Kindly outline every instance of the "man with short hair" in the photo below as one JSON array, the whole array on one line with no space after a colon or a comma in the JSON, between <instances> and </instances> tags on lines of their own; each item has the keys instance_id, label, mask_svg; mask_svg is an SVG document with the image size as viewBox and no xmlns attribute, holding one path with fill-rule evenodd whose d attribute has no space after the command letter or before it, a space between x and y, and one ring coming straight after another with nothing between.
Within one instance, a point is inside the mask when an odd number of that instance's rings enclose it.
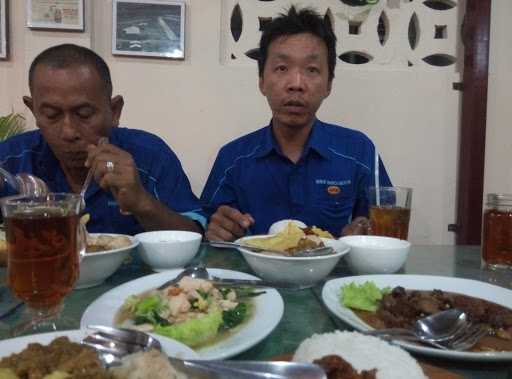
<instances>
[{"instance_id":1,"label":"man with short hair","mask_svg":"<svg viewBox=\"0 0 512 379\"><path fill-rule=\"evenodd\" d=\"M376 152L374 145L363 133L323 122L316 118L316 113L324 99L330 94L336 61L336 38L329 23L311 9L297 10L292 6L287 14L281 15L265 25L260 42L258 67L259 71L259 90L267 98L272 114L271 123L265 127L228 143L219 152L201 197L203 208L210 217L206 237L210 240L233 240L245 235L266 233L272 223L284 219L297 219L311 226L315 225L337 235L359 232L359 224L367 222L368 209L367 188L374 183ZM378 159L381 186L392 184L382 162Z\"/></svg>"},{"instance_id":2,"label":"man with short hair","mask_svg":"<svg viewBox=\"0 0 512 379\"><path fill-rule=\"evenodd\" d=\"M53 192L70 192L79 193L89 170L93 170L94 178L85 195L86 212L91 215L87 226L90 232L134 234L147 230L174 229L202 232L205 219L201 214L198 200L191 190L189 181L176 155L159 137L144 131L118 127L124 101L121 95L112 97L112 84L109 69L105 61L90 49L72 44L64 44L49 48L38 55L31 64L29 75L30 97L26 96L22 99L34 115L38 129L11 138L0 144L0 165L12 173L28 172L42 178ZM107 143L97 144L103 136L109 139Z\"/></svg>"}]
</instances>

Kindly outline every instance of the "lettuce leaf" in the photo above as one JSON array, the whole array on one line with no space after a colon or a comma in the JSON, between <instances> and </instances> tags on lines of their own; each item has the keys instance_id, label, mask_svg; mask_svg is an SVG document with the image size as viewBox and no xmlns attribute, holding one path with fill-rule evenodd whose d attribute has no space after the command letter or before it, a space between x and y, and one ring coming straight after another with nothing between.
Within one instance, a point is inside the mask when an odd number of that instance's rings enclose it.
<instances>
[{"instance_id":1,"label":"lettuce leaf","mask_svg":"<svg viewBox=\"0 0 512 379\"><path fill-rule=\"evenodd\" d=\"M202 317L171 325L166 326L160 325L155 325L155 333L177 340L191 347L194 347L205 343L216 336L223 321L222 309L212 306L207 314Z\"/></svg>"},{"instance_id":2,"label":"lettuce leaf","mask_svg":"<svg viewBox=\"0 0 512 379\"><path fill-rule=\"evenodd\" d=\"M136 324L146 323L157 324L162 320L158 313L164 308L162 301L158 295L153 295L147 297L132 305L134 309L134 318Z\"/></svg>"},{"instance_id":3,"label":"lettuce leaf","mask_svg":"<svg viewBox=\"0 0 512 379\"><path fill-rule=\"evenodd\" d=\"M376 286L374 282L368 281L363 284L359 285L353 282L343 286L341 289L340 300L343 305L350 308L368 311L371 312L376 312L378 308L380 300L382 299L384 295L390 292L390 288L388 287L380 289Z\"/></svg>"}]
</instances>

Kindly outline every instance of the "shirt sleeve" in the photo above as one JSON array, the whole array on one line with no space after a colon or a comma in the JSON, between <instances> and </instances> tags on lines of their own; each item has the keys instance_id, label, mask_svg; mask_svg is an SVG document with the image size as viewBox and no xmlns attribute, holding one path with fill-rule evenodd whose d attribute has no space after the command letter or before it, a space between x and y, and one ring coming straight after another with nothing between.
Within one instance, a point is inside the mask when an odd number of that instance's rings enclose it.
<instances>
[{"instance_id":1,"label":"shirt sleeve","mask_svg":"<svg viewBox=\"0 0 512 379\"><path fill-rule=\"evenodd\" d=\"M222 205L227 205L239 209L238 205L237 194L233 176L234 165L229 158L225 151L222 148L215 161L201 196L201 206L207 217L209 219L214 212Z\"/></svg>"},{"instance_id":2,"label":"shirt sleeve","mask_svg":"<svg viewBox=\"0 0 512 379\"><path fill-rule=\"evenodd\" d=\"M181 164L174 152L165 144L165 148L157 160L155 173L145 173L147 178L147 188L154 197L168 207L178 213L200 223L203 228L206 226L206 218L201 209L199 201L192 191L189 180L183 169Z\"/></svg>"}]
</instances>

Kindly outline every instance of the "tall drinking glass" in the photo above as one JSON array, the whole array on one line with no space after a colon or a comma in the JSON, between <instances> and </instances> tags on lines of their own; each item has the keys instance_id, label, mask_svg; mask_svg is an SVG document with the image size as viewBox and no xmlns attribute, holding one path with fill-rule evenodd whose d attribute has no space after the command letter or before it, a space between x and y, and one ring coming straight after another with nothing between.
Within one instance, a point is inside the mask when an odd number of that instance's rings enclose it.
<instances>
[{"instance_id":1,"label":"tall drinking glass","mask_svg":"<svg viewBox=\"0 0 512 379\"><path fill-rule=\"evenodd\" d=\"M13 330L15 335L73 328L67 320L59 318L64 296L71 291L79 273L79 260L85 249L85 236L79 222L81 206L81 196L77 194L57 193L50 193L41 197L25 196L16 196L2 199L1 206L5 224L8 253L8 284L14 294L26 303L27 311L22 317L20 324Z\"/></svg>"},{"instance_id":2,"label":"tall drinking glass","mask_svg":"<svg viewBox=\"0 0 512 379\"><path fill-rule=\"evenodd\" d=\"M412 188L402 187L369 187L369 210L370 226L369 233L375 235L392 237L406 240L408 237L408 233L410 217L412 196Z\"/></svg>"}]
</instances>

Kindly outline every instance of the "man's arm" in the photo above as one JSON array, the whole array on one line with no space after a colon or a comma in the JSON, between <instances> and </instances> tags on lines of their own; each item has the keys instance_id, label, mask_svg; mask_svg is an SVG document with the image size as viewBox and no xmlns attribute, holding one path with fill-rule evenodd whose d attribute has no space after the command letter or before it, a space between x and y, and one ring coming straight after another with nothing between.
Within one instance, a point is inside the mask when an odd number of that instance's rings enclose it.
<instances>
[{"instance_id":1,"label":"man's arm","mask_svg":"<svg viewBox=\"0 0 512 379\"><path fill-rule=\"evenodd\" d=\"M193 231L203 233L201 227L193 220L173 210L147 191L141 183L137 167L131 154L114 145L105 144L100 146L90 146L86 165L94 170L95 179L101 188L112 193L116 199L122 213L130 214L134 216L145 230L172 229ZM175 202L196 203L190 209L199 208L199 203L191 191L189 183L180 165L171 165L172 169L166 174L173 182L174 189L165 195L169 197L175 197ZM175 159L174 156L169 156L170 160Z\"/></svg>"}]
</instances>

